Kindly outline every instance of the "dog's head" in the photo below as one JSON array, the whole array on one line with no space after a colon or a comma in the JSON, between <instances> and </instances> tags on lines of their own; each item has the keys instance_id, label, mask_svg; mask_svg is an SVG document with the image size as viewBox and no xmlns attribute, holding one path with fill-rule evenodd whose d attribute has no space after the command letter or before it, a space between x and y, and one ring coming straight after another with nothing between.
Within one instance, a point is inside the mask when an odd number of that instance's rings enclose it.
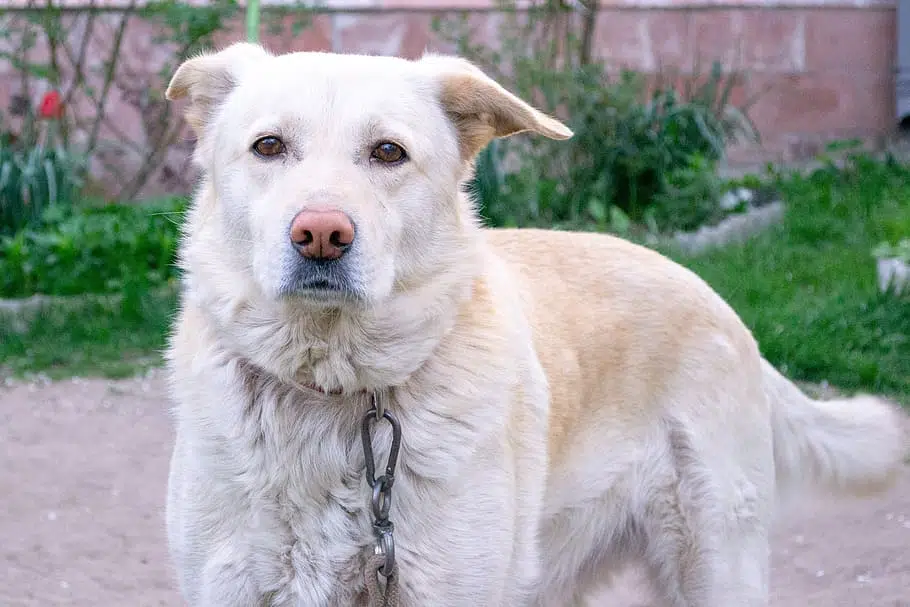
<instances>
[{"instance_id":1,"label":"dog's head","mask_svg":"<svg viewBox=\"0 0 910 607\"><path fill-rule=\"evenodd\" d=\"M212 222L207 247L217 247L238 266L247 268L259 290L267 297L315 306L377 305L396 290L426 281L461 253L459 237L476 229L476 216L459 191L469 174L474 156L493 139L529 130L559 140L572 135L568 128L517 98L463 59L431 55L415 61L386 57L301 52L273 57L257 45L243 43L185 61L177 70L167 90L168 99L188 98L187 120L197 135L196 159L212 192L213 208L203 221Z\"/></svg>"}]
</instances>

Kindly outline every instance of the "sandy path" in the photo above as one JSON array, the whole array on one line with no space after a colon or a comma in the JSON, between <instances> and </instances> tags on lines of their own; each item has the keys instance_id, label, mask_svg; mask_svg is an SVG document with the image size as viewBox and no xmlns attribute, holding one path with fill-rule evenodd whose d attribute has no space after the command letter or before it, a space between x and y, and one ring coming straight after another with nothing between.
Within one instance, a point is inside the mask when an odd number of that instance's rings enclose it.
<instances>
[{"instance_id":1,"label":"sandy path","mask_svg":"<svg viewBox=\"0 0 910 607\"><path fill-rule=\"evenodd\" d=\"M143 607L179 605L165 551L163 527L163 499L172 434L160 377L113 382L100 380L66 381L40 386L22 384L0 388L0 444L3 448L0 482L3 505L0 516L0 606L132 606ZM877 500L803 504L779 525L774 542L773 599L774 607L910 607L910 469L893 492ZM643 607L651 604L632 577L598 603L612 607Z\"/></svg>"}]
</instances>

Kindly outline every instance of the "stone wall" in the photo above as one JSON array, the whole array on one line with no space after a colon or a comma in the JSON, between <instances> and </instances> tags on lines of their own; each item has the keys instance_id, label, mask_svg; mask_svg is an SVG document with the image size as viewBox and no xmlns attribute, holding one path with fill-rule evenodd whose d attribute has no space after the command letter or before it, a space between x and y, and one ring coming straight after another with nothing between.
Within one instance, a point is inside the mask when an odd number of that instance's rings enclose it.
<instances>
[{"instance_id":1,"label":"stone wall","mask_svg":"<svg viewBox=\"0 0 910 607\"><path fill-rule=\"evenodd\" d=\"M732 162L797 161L815 154L826 139L850 137L877 138L895 128L893 66L896 45L895 4L887 1L837 2L818 0L809 3L709 1L639 0L604 3L598 13L594 49L611 66L654 72L667 65L687 69L699 58L703 64L715 58L750 75L748 85L735 93L742 99L763 90L750 114L764 139L762 145L733 150ZM418 56L426 49L450 51L432 32L431 19L459 10L470 10L478 42L496 43L496 25L502 16L485 0L335 0L312 15L310 26L294 36L287 27L283 34L263 33L263 43L274 51L323 50ZM126 74L115 82L105 111L112 117L100 135L113 141L125 133L136 139L129 151L113 147L105 166L94 170L106 184L136 170L143 157L142 147L154 138L148 117L160 111L161 69L172 50L154 42L157 26L136 17L130 18L122 47ZM168 160L142 191L143 195L185 190L192 185L186 160L191 143L183 135L167 153ZM12 97L19 92L19 79L8 64L0 62L0 110L5 116ZM128 0L106 0L113 11L102 18L112 22L106 31L95 31L91 44L100 48L110 44L116 20L116 6ZM219 35L219 44L242 38L242 24L237 22ZM75 48L83 33L76 10L69 33ZM0 7L14 8L28 0L0 0ZM76 9L83 0L62 0L66 6ZM3 18L11 19L17 12L10 9ZM41 91L30 91L31 98L40 96ZM75 99L73 111L78 111L81 103ZM91 57L104 57L100 50Z\"/></svg>"}]
</instances>

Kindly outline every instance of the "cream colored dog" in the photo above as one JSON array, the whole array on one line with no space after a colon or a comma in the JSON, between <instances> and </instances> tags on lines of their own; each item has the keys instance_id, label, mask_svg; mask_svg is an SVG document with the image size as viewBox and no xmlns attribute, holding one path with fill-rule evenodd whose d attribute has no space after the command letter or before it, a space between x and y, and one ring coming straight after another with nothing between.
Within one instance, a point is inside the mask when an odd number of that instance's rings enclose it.
<instances>
[{"instance_id":1,"label":"cream colored dog","mask_svg":"<svg viewBox=\"0 0 910 607\"><path fill-rule=\"evenodd\" d=\"M400 423L403 438L391 505L401 607L578 605L616 569L635 559L645 564L667 606L740 607L768 605L769 534L773 508L782 488L813 485L842 493L869 492L887 487L904 455L896 411L872 397L822 403L810 400L762 359L754 340L733 311L698 277L654 252L605 235L529 230L484 231L463 188L476 153L492 139L527 131L559 140L572 136L568 128L513 96L463 59L435 55L412 61L393 58L311 53L271 56L257 46L242 44L186 61L174 75L166 96L188 99L187 118L199 137L195 158L204 176L187 220L180 258L185 275L181 309L168 354L177 421L167 509L169 543L183 595L192 606L361 606L375 540L359 425L376 392ZM380 467L390 449L390 425L376 423L372 442Z\"/></svg>"}]
</instances>

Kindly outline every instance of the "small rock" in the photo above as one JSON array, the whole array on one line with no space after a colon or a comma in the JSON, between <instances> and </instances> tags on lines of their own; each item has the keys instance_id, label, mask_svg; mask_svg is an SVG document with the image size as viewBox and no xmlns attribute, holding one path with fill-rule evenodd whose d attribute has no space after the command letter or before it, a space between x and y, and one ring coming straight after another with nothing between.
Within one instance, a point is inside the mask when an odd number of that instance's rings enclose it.
<instances>
[{"instance_id":1,"label":"small rock","mask_svg":"<svg viewBox=\"0 0 910 607\"><path fill-rule=\"evenodd\" d=\"M736 207L740 202L737 194L731 191L724 194L718 202L719 206L722 210L730 210Z\"/></svg>"},{"instance_id":2,"label":"small rock","mask_svg":"<svg viewBox=\"0 0 910 607\"><path fill-rule=\"evenodd\" d=\"M753 192L746 188L738 188L738 190L726 192L721 198L718 203L721 209L730 211L735 208L743 202L749 203L753 200L755 196Z\"/></svg>"}]
</instances>

